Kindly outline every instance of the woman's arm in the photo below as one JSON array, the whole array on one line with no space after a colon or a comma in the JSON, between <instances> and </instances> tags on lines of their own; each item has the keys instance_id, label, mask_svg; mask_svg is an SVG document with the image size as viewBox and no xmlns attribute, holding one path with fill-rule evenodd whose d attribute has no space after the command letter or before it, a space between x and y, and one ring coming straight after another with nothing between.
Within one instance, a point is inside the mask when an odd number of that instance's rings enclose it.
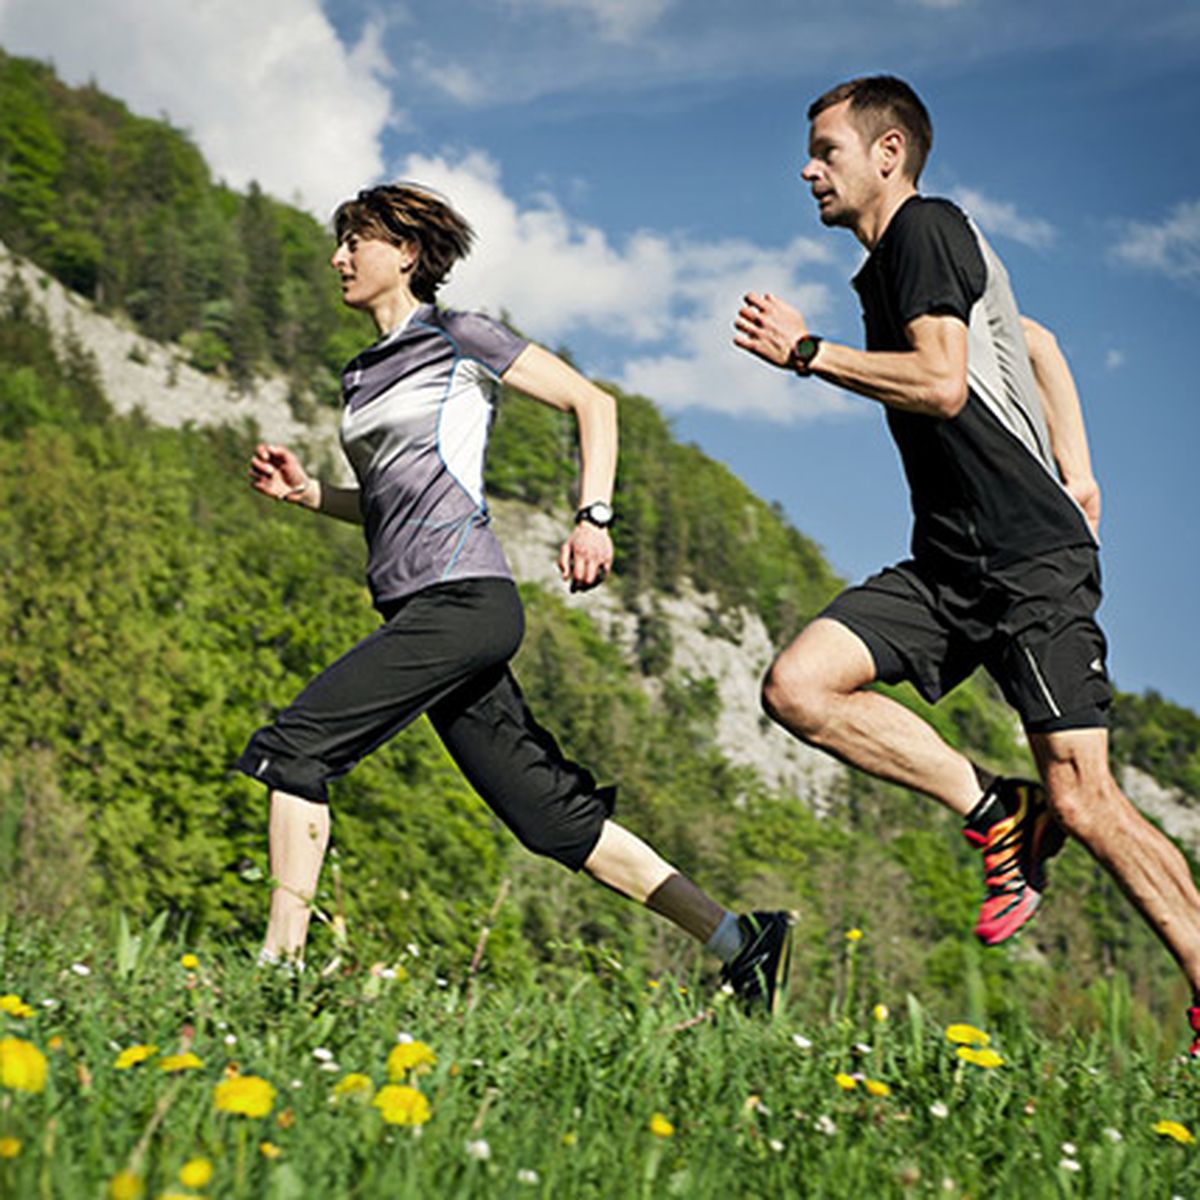
<instances>
[{"instance_id":1,"label":"woman's arm","mask_svg":"<svg viewBox=\"0 0 1200 1200\"><path fill-rule=\"evenodd\" d=\"M250 483L257 491L271 498L297 504L350 523L362 524L358 489L325 484L307 473L294 454L285 446L258 444L250 463Z\"/></svg>"},{"instance_id":2,"label":"woman's arm","mask_svg":"<svg viewBox=\"0 0 1200 1200\"><path fill-rule=\"evenodd\" d=\"M1032 366L1041 397L1053 453L1064 485L1071 496L1080 504L1094 533L1098 536L1101 508L1101 492L1093 473L1081 404L1071 372L1053 334L1035 321L1023 316L1021 321Z\"/></svg>"},{"instance_id":3,"label":"woman's arm","mask_svg":"<svg viewBox=\"0 0 1200 1200\"><path fill-rule=\"evenodd\" d=\"M504 383L559 410L572 412L577 424L581 461L579 501L581 509L597 502L611 503L615 475L618 438L615 400L564 361L538 345L530 343L502 376ZM560 551L559 566L562 577L578 590L602 583L612 565L613 551L610 533L585 520L579 521Z\"/></svg>"}]
</instances>

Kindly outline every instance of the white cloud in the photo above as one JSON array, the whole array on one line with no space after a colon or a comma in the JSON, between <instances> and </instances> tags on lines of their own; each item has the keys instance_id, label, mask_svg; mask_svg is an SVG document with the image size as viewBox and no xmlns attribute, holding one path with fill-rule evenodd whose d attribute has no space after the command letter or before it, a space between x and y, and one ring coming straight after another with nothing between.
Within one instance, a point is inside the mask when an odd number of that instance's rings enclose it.
<instances>
[{"instance_id":1,"label":"white cloud","mask_svg":"<svg viewBox=\"0 0 1200 1200\"><path fill-rule=\"evenodd\" d=\"M952 197L979 225L987 234L1007 237L1035 249L1047 249L1055 240L1056 232L1053 226L1043 219L1020 214L1012 203L989 198L976 189L960 188L953 189Z\"/></svg>"},{"instance_id":2,"label":"white cloud","mask_svg":"<svg viewBox=\"0 0 1200 1200\"><path fill-rule=\"evenodd\" d=\"M1105 356L1104 363L1106 370L1113 371L1117 370L1124 366L1126 359L1124 351L1114 348L1107 351Z\"/></svg>"},{"instance_id":3,"label":"white cloud","mask_svg":"<svg viewBox=\"0 0 1200 1200\"><path fill-rule=\"evenodd\" d=\"M285 200L297 199L323 219L340 197L380 175L381 165L379 134L395 118L381 76L387 72L380 24L368 24L358 46L347 50L315 0L276 0L263 4L216 0L182 4L151 0L106 0L102 3L80 3L75 0L5 0L0 6L0 41L9 52L51 58L60 76L73 84L92 79L140 113L162 114L193 136L218 177L239 188L256 179L265 190Z\"/></svg>"},{"instance_id":4,"label":"white cloud","mask_svg":"<svg viewBox=\"0 0 1200 1200\"><path fill-rule=\"evenodd\" d=\"M1112 251L1117 259L1143 269L1155 271L1180 280L1200 280L1200 200L1179 203L1164 220L1157 223L1129 222L1125 225L1123 239Z\"/></svg>"},{"instance_id":5,"label":"white cloud","mask_svg":"<svg viewBox=\"0 0 1200 1200\"><path fill-rule=\"evenodd\" d=\"M810 319L820 320L831 308L830 288L810 278L814 269L828 268L834 259L826 246L801 237L778 249L733 239L708 244L651 232L635 233L618 246L601 230L572 218L552 196L544 195L524 208L505 193L496 163L475 151L458 160L410 155L400 174L440 190L473 223L479 237L475 251L458 267L444 293L447 303L509 312L529 335L552 344L590 333L621 347L622 364L615 381L669 408L693 407L785 420L843 409L847 401L830 387L807 384L757 361L732 346L734 314L746 289L775 291L800 307Z\"/></svg>"}]
</instances>

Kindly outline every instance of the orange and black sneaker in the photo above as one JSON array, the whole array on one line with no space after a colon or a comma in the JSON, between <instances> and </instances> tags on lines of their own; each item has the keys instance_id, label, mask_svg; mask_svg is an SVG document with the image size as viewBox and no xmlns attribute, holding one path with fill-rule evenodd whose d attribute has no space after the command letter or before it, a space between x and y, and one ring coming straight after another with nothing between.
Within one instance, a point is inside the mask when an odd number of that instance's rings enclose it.
<instances>
[{"instance_id":1,"label":"orange and black sneaker","mask_svg":"<svg viewBox=\"0 0 1200 1200\"><path fill-rule=\"evenodd\" d=\"M970 819L962 832L968 841L982 851L986 894L974 932L985 945L996 945L1013 936L1033 917L1047 885L1045 863L1062 849L1066 835L1047 807L1042 786L1036 781L1002 777L994 781L977 810L978 818Z\"/></svg>"},{"instance_id":2,"label":"orange and black sneaker","mask_svg":"<svg viewBox=\"0 0 1200 1200\"><path fill-rule=\"evenodd\" d=\"M1186 1010L1189 1021L1194 1036L1189 1049L1189 1056L1194 1060L1200 1060L1200 1004L1195 1004Z\"/></svg>"}]
</instances>

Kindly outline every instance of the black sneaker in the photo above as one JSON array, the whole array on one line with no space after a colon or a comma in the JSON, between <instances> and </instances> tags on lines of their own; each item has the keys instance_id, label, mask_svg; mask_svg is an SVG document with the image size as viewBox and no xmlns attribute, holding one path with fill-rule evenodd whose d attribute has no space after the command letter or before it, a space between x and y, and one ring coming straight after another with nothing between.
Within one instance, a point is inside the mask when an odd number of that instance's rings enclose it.
<instances>
[{"instance_id":1,"label":"black sneaker","mask_svg":"<svg viewBox=\"0 0 1200 1200\"><path fill-rule=\"evenodd\" d=\"M742 948L734 959L722 968L721 979L730 985L746 1012L765 1010L768 1014L772 1012L778 987L786 979L790 964L791 932L791 918L786 911L760 911L739 916L738 921L745 940Z\"/></svg>"}]
</instances>

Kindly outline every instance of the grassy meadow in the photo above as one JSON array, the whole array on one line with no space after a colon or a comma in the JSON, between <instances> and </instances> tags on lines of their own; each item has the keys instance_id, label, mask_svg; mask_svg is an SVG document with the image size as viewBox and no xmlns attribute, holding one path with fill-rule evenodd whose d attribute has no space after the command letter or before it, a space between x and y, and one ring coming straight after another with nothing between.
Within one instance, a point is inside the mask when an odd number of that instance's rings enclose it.
<instances>
[{"instance_id":1,"label":"grassy meadow","mask_svg":"<svg viewBox=\"0 0 1200 1200\"><path fill-rule=\"evenodd\" d=\"M746 1017L706 976L648 978L595 946L567 945L534 981L501 985L489 978L486 951L448 971L431 948L410 944L372 962L320 936L327 955L297 977L255 967L248 945L195 945L165 935L163 921L135 931L122 918L106 939L74 942L10 923L0 945L0 1187L3 1197L558 1197L994 1196L1191 1197L1200 1192L1200 1150L1193 1141L1200 1081L1188 1063L1138 1039L1122 988L1110 989L1107 1028L1086 1040L1046 1037L1018 1023L985 1031L965 1022L936 1022L918 996L881 1000L887 981L863 985L855 960L870 944L870 930L843 934L837 987L817 1004L796 978L772 1020Z\"/></svg>"}]
</instances>

